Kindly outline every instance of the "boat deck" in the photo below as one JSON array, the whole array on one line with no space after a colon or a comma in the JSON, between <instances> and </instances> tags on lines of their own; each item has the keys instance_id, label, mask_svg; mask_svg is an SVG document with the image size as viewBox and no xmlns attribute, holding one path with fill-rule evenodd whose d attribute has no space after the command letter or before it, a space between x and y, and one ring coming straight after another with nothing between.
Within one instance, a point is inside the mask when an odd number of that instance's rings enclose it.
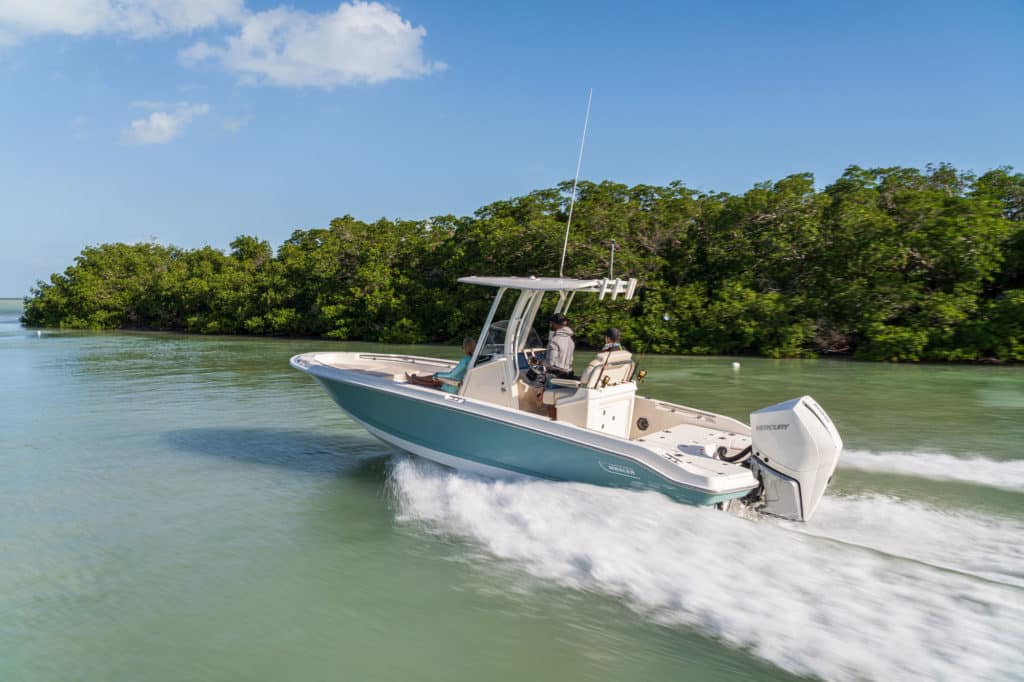
<instances>
[{"instance_id":1,"label":"boat deck","mask_svg":"<svg viewBox=\"0 0 1024 682\"><path fill-rule=\"evenodd\" d=\"M643 436L635 440L666 459L691 471L696 470L714 477L739 473L737 465L715 458L719 448L725 448L728 455L734 455L751 445L751 436L692 424L684 423Z\"/></svg>"},{"instance_id":2,"label":"boat deck","mask_svg":"<svg viewBox=\"0 0 1024 682\"><path fill-rule=\"evenodd\" d=\"M343 370L351 370L404 383L406 373L414 374L431 374L452 369L458 361L408 355L342 352L325 352L312 354L312 360L321 364Z\"/></svg>"},{"instance_id":3,"label":"boat deck","mask_svg":"<svg viewBox=\"0 0 1024 682\"><path fill-rule=\"evenodd\" d=\"M750 445L751 441L750 436L692 424L684 423L660 431L639 437L637 441L677 452L682 455L713 457L720 447L725 447L728 452L739 451Z\"/></svg>"}]
</instances>

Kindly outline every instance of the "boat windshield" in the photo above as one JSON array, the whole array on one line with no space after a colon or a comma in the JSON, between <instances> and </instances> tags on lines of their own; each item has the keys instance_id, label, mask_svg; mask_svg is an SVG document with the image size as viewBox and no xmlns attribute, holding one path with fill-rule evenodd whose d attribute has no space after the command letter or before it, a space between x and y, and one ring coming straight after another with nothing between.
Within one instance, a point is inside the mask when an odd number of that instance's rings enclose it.
<instances>
[{"instance_id":1,"label":"boat windshield","mask_svg":"<svg viewBox=\"0 0 1024 682\"><path fill-rule=\"evenodd\" d=\"M533 349L544 348L545 346L536 330L531 328L527 337L525 347L527 349Z\"/></svg>"},{"instance_id":2,"label":"boat windshield","mask_svg":"<svg viewBox=\"0 0 1024 682\"><path fill-rule=\"evenodd\" d=\"M503 320L492 323L487 332L480 354L492 356L504 353L504 346L507 332L508 320ZM525 347L528 349L533 349L544 348L544 345L535 329L531 328L528 334Z\"/></svg>"}]
</instances>

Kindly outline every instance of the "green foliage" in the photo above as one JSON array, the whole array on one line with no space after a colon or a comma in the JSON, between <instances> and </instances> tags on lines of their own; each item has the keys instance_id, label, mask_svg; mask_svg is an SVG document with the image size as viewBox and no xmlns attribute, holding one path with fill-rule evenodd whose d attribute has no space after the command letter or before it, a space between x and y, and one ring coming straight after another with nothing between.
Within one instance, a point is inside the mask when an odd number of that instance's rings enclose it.
<instances>
[{"instance_id":1,"label":"green foliage","mask_svg":"<svg viewBox=\"0 0 1024 682\"><path fill-rule=\"evenodd\" d=\"M565 275L596 278L608 273L611 239L617 243L616 275L639 277L642 287L634 301L597 302L596 297L579 296L571 312L580 341L599 344L601 331L611 323L622 328L628 344L658 352L720 354L752 353L776 358L840 353L864 359L899 361L939 360L1024 361L1024 175L1003 167L977 177L944 165L923 169L850 167L832 184L819 191L808 173L757 185L741 195L696 192L677 182L664 187L580 182ZM439 216L424 221L333 219L328 227L296 231L276 250L255 236L238 236L227 253L208 247L188 250L151 243L88 246L68 269L38 284L27 299L23 321L30 326L169 329L202 333L310 336L404 343L451 341L476 333L490 303L490 290L454 285L457 277L471 274L546 275L557 274L572 185L567 184L488 204L469 217Z\"/></svg>"}]
</instances>

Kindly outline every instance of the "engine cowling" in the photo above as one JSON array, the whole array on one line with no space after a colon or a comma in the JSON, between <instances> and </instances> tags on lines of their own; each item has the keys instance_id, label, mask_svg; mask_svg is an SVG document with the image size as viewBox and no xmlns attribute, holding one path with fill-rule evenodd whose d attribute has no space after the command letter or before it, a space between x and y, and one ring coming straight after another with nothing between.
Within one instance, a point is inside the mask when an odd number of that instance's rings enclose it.
<instances>
[{"instance_id":1,"label":"engine cowling","mask_svg":"<svg viewBox=\"0 0 1024 682\"><path fill-rule=\"evenodd\" d=\"M805 396L755 411L750 416L753 455L751 459L751 470L762 483L762 510L768 513L795 520L806 521L811 518L833 474L842 451L842 440L827 413L809 396Z\"/></svg>"}]
</instances>

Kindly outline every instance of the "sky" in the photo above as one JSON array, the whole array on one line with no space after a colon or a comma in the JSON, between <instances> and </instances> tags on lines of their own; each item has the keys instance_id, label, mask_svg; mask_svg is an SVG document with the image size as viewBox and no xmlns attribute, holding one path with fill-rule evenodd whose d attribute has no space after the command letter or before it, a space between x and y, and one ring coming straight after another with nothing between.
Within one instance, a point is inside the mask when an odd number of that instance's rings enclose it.
<instances>
[{"instance_id":1,"label":"sky","mask_svg":"<svg viewBox=\"0 0 1024 682\"><path fill-rule=\"evenodd\" d=\"M326 226L333 217L349 214L365 220L471 213L483 205L573 178L589 87L595 92L581 176L585 179L661 185L677 179L698 190L741 192L756 183L810 171L823 188L852 164L869 167L947 162L979 172L1006 165L1024 171L1024 2L1017 0L899 2L707 1L481 3L459 0L380 3L303 0L0 0L0 297L23 297L37 281L66 268L85 245L153 240L185 247L225 247L238 234L254 234L278 245L295 230Z\"/></svg>"}]
</instances>

